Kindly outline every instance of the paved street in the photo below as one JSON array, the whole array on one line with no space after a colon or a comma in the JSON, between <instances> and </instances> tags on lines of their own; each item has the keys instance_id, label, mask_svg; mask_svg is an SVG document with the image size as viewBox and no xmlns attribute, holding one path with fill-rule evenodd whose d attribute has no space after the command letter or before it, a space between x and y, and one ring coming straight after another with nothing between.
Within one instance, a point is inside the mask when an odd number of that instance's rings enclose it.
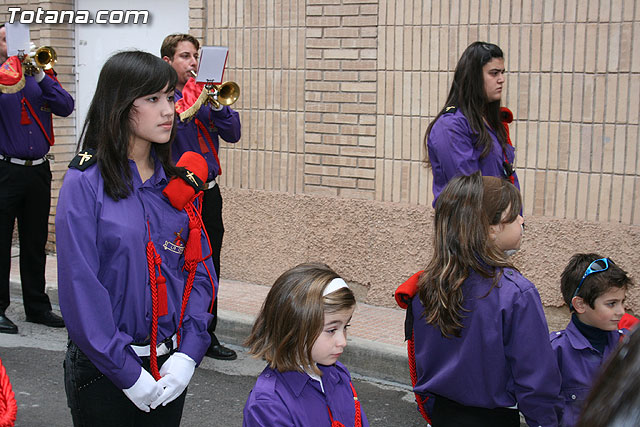
<instances>
[{"instance_id":1,"label":"paved street","mask_svg":"<svg viewBox=\"0 0 640 427\"><path fill-rule=\"evenodd\" d=\"M15 427L71 427L71 419L66 403L62 367L66 342L66 330L49 328L25 322L21 301L12 298L12 303L6 314L19 326L20 335L0 334L0 358L10 377L18 405L18 417ZM182 426L242 426L242 411L247 395L257 376L264 366L264 362L253 359L239 346L232 347L239 351L239 360L222 362L206 358L196 372L189 388ZM390 384L383 385L369 378L355 378L354 384L372 426L425 426L424 422L416 410L412 395L405 386Z\"/></svg>"}]
</instances>

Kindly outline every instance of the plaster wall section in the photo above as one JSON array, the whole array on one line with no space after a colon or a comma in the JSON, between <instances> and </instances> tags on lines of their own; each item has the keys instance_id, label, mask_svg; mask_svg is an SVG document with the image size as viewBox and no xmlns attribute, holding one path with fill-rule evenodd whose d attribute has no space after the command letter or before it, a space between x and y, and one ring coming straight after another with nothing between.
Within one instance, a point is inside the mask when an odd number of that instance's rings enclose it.
<instances>
[{"instance_id":1,"label":"plaster wall section","mask_svg":"<svg viewBox=\"0 0 640 427\"><path fill-rule=\"evenodd\" d=\"M394 307L393 291L412 274L425 267L432 254L433 226L433 209L428 206L376 201L227 188L223 189L225 236L221 262L223 278L269 285L285 270L301 262L318 261L327 263L352 285L359 300L370 304ZM546 217L528 216L522 249L513 258L514 264L539 290L543 304L549 307L561 307L563 303L559 287L560 274L570 257L576 252L597 252L612 258L638 282L640 271L637 249L640 245L640 228L636 227ZM627 307L636 313L640 312L640 287L636 286L627 295Z\"/></svg>"}]
</instances>

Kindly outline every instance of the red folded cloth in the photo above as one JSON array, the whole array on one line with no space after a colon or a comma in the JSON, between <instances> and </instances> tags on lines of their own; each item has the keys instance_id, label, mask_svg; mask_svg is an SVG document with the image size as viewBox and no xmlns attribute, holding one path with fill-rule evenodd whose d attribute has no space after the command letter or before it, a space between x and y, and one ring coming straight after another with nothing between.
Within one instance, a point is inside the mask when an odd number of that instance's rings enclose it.
<instances>
[{"instance_id":1,"label":"red folded cloth","mask_svg":"<svg viewBox=\"0 0 640 427\"><path fill-rule=\"evenodd\" d=\"M22 64L16 55L7 59L0 67L0 92L7 93L16 93L24 87L25 83L25 79L22 70Z\"/></svg>"}]
</instances>

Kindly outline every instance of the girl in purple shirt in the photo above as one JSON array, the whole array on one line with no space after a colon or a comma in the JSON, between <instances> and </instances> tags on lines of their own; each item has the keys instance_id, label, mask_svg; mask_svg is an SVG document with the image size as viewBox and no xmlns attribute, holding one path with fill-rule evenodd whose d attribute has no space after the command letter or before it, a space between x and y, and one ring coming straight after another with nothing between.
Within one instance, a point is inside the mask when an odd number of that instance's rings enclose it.
<instances>
[{"instance_id":1,"label":"girl in purple shirt","mask_svg":"<svg viewBox=\"0 0 640 427\"><path fill-rule=\"evenodd\" d=\"M418 293L412 300L413 324L417 378L413 391L432 400L431 419L433 427L497 426L516 427L520 426L519 409L530 426L557 426L560 405L560 374L548 340L548 329L539 295L534 285L520 274L509 260L507 253L520 248L523 220L520 214L521 201L519 191L507 181L496 177L484 177L477 173L470 176L459 176L450 181L437 201L435 211L435 238L433 255L418 282Z\"/></svg>"},{"instance_id":2,"label":"girl in purple shirt","mask_svg":"<svg viewBox=\"0 0 640 427\"><path fill-rule=\"evenodd\" d=\"M176 73L167 63L149 53L134 51L115 54L103 65L81 138L83 149L71 163L60 192L56 221L60 304L69 335L69 343L64 365L65 387L74 426L179 426L188 383L209 344L207 326L212 319L209 311L215 291L210 272L214 272L212 262L199 263L193 282L185 269L185 250L190 234L190 221L186 212L175 208L163 193L170 179L183 171L171 164L170 141L174 132L175 109L173 101ZM204 238L196 244L206 245Z\"/></svg>"},{"instance_id":3,"label":"girl in purple shirt","mask_svg":"<svg viewBox=\"0 0 640 427\"><path fill-rule=\"evenodd\" d=\"M505 70L503 52L497 45L483 42L473 42L463 53L457 64L452 83L445 105L428 127L424 139L426 163L432 167L433 179L434 208L439 194L453 177L460 175L469 175L479 170L485 176L494 176L507 179L519 189L519 183L513 167L515 152L508 135L508 130L503 123L503 117L500 105L505 82L504 74Z\"/></svg>"},{"instance_id":4,"label":"girl in purple shirt","mask_svg":"<svg viewBox=\"0 0 640 427\"><path fill-rule=\"evenodd\" d=\"M361 408L348 371L338 360L346 345L347 328L356 304L354 294L337 274L326 265L317 263L299 265L282 274L275 282L265 300L246 344L254 355L265 359L269 364L260 375L245 404L243 427L269 426L308 426L357 427L368 426L368 421Z\"/></svg>"}]
</instances>

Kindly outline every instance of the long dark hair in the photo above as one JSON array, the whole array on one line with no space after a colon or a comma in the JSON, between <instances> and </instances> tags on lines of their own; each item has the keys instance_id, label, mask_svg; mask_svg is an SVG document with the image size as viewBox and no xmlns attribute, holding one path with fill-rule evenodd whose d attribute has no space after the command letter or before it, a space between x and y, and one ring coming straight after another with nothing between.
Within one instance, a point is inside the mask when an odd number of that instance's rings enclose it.
<instances>
[{"instance_id":1,"label":"long dark hair","mask_svg":"<svg viewBox=\"0 0 640 427\"><path fill-rule=\"evenodd\" d=\"M472 130L478 133L477 147L482 148L481 159L491 152L492 141L484 123L484 119L495 132L500 143L505 148L507 144L507 135L500 119L500 101L489 102L484 88L483 67L494 58L503 58L503 52L497 45L478 41L473 43L467 47L458 61L454 74L453 81L445 105L428 127L423 142L425 150L425 162L429 165L427 144L429 135L434 124L446 111L447 107L453 106L460 110L468 120Z\"/></svg>"},{"instance_id":2,"label":"long dark hair","mask_svg":"<svg viewBox=\"0 0 640 427\"><path fill-rule=\"evenodd\" d=\"M624 341L610 357L596 380L584 405L580 419L576 427L634 427L640 425L640 364L640 327L636 327L629 335L625 337Z\"/></svg>"},{"instance_id":3,"label":"long dark hair","mask_svg":"<svg viewBox=\"0 0 640 427\"><path fill-rule=\"evenodd\" d=\"M472 269L487 278L494 277L492 290L500 278L498 270L507 267L514 268L501 250L491 243L489 236L489 226L505 222L512 222L520 214L521 200L518 189L506 180L494 177L483 177L477 172L469 176L461 176L451 179L436 201L434 227L434 251L431 259L419 281L419 298L425 308L426 323L438 326L443 336L460 336L464 309L462 285Z\"/></svg>"},{"instance_id":4,"label":"long dark hair","mask_svg":"<svg viewBox=\"0 0 640 427\"><path fill-rule=\"evenodd\" d=\"M129 142L132 135L130 114L134 100L143 96L160 91L166 87L172 92L177 82L177 74L171 66L161 59L149 53L140 51L124 51L111 56L104 65L101 71L94 96L85 121L80 139L80 143L83 149L91 148L95 150L101 174L105 182L105 190L109 196L115 200L125 198L132 192L132 176L128 161ZM176 176L176 170L171 161L171 142L175 134L174 125L169 143L161 144L152 143L152 148L168 176Z\"/></svg>"}]
</instances>

